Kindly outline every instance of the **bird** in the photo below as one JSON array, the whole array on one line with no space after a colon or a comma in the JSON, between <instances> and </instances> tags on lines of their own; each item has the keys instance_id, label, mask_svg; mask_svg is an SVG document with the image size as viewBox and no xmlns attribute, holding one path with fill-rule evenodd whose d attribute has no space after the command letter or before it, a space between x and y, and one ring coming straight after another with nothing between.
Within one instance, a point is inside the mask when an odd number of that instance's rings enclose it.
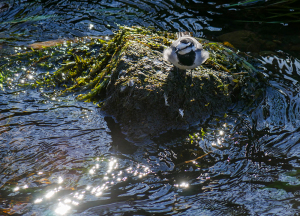
<instances>
[{"instance_id":1,"label":"bird","mask_svg":"<svg viewBox=\"0 0 300 216\"><path fill-rule=\"evenodd\" d=\"M178 68L182 70L191 69L193 69L199 66L206 61L209 57L209 52L204 50L202 46L195 38L191 36L189 32L178 32L177 35L178 39L171 44L171 46L164 50L163 55L164 59L168 61Z\"/></svg>"}]
</instances>

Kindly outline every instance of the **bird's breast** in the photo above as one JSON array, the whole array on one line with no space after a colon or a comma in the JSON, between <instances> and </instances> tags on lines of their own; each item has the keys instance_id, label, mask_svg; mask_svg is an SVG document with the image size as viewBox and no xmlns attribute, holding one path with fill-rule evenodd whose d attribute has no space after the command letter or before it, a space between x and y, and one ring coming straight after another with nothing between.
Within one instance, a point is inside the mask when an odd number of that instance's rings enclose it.
<instances>
[{"instance_id":1,"label":"bird's breast","mask_svg":"<svg viewBox=\"0 0 300 216\"><path fill-rule=\"evenodd\" d=\"M191 66L193 65L195 61L196 54L192 49L191 51L187 53L182 55L178 53L177 55L178 61L179 64L182 65L187 66Z\"/></svg>"}]
</instances>

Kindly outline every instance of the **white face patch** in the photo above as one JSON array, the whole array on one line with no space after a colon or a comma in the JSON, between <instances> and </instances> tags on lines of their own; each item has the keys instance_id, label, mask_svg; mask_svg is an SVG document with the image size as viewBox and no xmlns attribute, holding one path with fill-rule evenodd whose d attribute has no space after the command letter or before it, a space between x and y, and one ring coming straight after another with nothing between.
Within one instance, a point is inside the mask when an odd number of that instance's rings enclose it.
<instances>
[{"instance_id":1,"label":"white face patch","mask_svg":"<svg viewBox=\"0 0 300 216\"><path fill-rule=\"evenodd\" d=\"M190 47L186 47L186 48L179 51L178 50L178 54L183 55L188 53L192 51L194 46Z\"/></svg>"},{"instance_id":2,"label":"white face patch","mask_svg":"<svg viewBox=\"0 0 300 216\"><path fill-rule=\"evenodd\" d=\"M190 43L185 44L187 43L179 43L177 47L176 45L176 49L179 50L185 49L186 47L190 46L191 43L189 42Z\"/></svg>"}]
</instances>

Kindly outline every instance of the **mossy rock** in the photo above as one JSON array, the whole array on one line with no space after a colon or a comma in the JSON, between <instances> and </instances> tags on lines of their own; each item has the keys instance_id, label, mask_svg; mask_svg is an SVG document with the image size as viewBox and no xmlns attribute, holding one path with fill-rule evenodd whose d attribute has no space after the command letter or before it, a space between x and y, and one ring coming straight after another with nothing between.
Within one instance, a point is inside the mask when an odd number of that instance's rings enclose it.
<instances>
[{"instance_id":1,"label":"mossy rock","mask_svg":"<svg viewBox=\"0 0 300 216\"><path fill-rule=\"evenodd\" d=\"M12 68L19 74L21 70L21 63L30 68L38 67L45 72L30 86L35 88L59 87L61 94L81 92L76 99L99 104L107 114L112 116L122 125L123 131L133 138L141 138L148 135L156 135L171 129L185 128L203 121L212 115L218 114L223 115L228 111L228 107L238 104L246 107L257 101L264 91L264 76L257 69L259 65L258 61L243 53L237 53L231 49L221 44L199 39L205 50L209 51L210 57L205 63L193 70L184 71L176 69L173 65L163 59L163 50L172 44L175 38L175 34L160 32L150 28L134 27L124 27L120 28L111 39L107 41L100 39L90 39L38 50L31 49L25 53L13 56L7 61L0 64L0 81L13 74ZM19 77L26 77L27 73Z\"/></svg>"},{"instance_id":2,"label":"mossy rock","mask_svg":"<svg viewBox=\"0 0 300 216\"><path fill-rule=\"evenodd\" d=\"M102 107L107 113L113 116L121 124L123 129L130 137L137 138L141 138L148 135L156 135L167 130L185 128L203 121L213 114L219 114L223 115L233 105L244 98L250 101L258 96L257 87L262 85L258 80L257 71L242 57L235 54L234 52L220 44L210 42L199 39L204 46L204 48L210 52L210 59L203 65L193 70L188 70L187 75L184 70L179 70L171 64L163 59L162 53L165 47L169 45L172 41L168 36L161 33L148 32L147 34L130 35L130 39L126 41L121 50L115 56L114 61L114 67L111 72L111 77L106 90L106 99Z\"/></svg>"}]
</instances>

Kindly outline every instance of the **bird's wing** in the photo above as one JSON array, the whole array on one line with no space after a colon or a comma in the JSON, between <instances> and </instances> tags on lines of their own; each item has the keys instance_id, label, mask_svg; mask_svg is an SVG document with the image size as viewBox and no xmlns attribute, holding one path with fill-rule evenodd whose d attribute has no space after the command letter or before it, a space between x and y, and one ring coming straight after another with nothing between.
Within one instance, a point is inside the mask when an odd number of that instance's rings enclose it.
<instances>
[{"instance_id":1,"label":"bird's wing","mask_svg":"<svg viewBox=\"0 0 300 216\"><path fill-rule=\"evenodd\" d=\"M194 38L192 38L193 41L196 47L196 51L197 49L202 50L203 48L202 44L198 42L198 40Z\"/></svg>"}]
</instances>

